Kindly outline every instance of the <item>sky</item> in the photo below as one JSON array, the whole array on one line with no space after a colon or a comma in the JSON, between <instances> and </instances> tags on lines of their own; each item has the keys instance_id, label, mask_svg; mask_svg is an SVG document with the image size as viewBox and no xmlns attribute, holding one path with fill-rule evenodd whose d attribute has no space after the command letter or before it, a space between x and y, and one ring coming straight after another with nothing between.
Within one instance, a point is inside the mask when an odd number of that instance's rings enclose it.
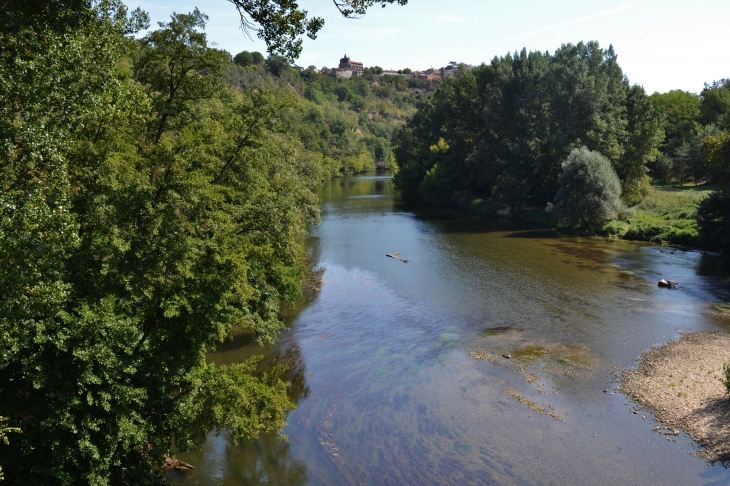
<instances>
[{"instance_id":1,"label":"sky","mask_svg":"<svg viewBox=\"0 0 730 486\"><path fill-rule=\"evenodd\" d=\"M330 0L300 0L300 6L313 15L325 18L325 25L315 41L305 38L302 55L295 63L301 66L336 67L344 54L368 67L378 65L387 69L409 68L416 70L441 67L452 61L476 65L523 48L553 52L563 44L597 40L603 47L614 46L620 65L632 84L642 85L648 93L669 91L675 89L699 93L705 84L717 79L730 78L730 0L512 0L508 2L493 0L412 0L405 6L374 7L361 19L343 19ZM206 31L209 41L234 54L244 50L266 52L266 45L252 34L252 40L240 30L238 12L228 0L123 0L130 8L140 7L149 13L155 27L157 21L168 21L172 12L187 13L197 7L210 17Z\"/></svg>"}]
</instances>

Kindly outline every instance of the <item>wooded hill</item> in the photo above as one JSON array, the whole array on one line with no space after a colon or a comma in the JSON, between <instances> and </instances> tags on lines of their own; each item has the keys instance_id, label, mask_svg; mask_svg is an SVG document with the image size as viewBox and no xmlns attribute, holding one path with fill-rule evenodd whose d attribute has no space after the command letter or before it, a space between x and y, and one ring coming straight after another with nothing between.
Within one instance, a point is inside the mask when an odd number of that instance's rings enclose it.
<instances>
[{"instance_id":1,"label":"wooded hill","mask_svg":"<svg viewBox=\"0 0 730 486\"><path fill-rule=\"evenodd\" d=\"M429 81L398 76L381 76L374 73L383 70L376 67L366 70L362 76L348 79L338 78L328 73L321 73L312 66L301 71L289 65L283 57L272 55L265 60L261 54L244 52L236 55L226 74L226 84L244 93L267 88L275 87L295 93L298 103L297 109L289 111L286 118L286 129L300 140L307 149L323 155L326 171L329 176L358 173L377 169L395 168L396 164L392 154L392 143L400 127L414 114L419 103L441 86L440 80ZM258 63L253 61L254 56L259 59Z\"/></svg>"}]
</instances>

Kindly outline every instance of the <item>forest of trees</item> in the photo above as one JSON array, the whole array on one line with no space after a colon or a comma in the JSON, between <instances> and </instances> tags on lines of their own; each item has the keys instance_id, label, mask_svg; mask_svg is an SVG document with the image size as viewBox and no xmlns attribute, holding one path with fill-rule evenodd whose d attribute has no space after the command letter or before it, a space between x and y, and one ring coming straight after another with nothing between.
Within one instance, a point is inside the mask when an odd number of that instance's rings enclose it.
<instances>
[{"instance_id":1,"label":"forest of trees","mask_svg":"<svg viewBox=\"0 0 730 486\"><path fill-rule=\"evenodd\" d=\"M421 103L418 111L399 132L395 152L399 168L395 178L396 185L407 197L423 199L433 204L453 204L479 197L515 208L542 207L555 202L565 161L572 151L583 147L608 159L621 184L621 199L626 206L633 206L644 200L652 183L705 184L718 190L699 207L697 219L704 243L708 248L730 250L730 220L728 188L730 167L730 81L722 80L706 86L700 95L678 91L648 96L641 86L630 84L620 67L612 47L604 49L595 42L563 45L552 54L526 51L496 58L489 64L462 71L456 78L447 79L442 88Z\"/></svg>"},{"instance_id":2,"label":"forest of trees","mask_svg":"<svg viewBox=\"0 0 730 486\"><path fill-rule=\"evenodd\" d=\"M665 113L665 126L666 138L661 149L662 155L651 169L656 181L660 181L663 185L672 180L681 185L688 183L695 185L704 184L716 190L698 206L697 219L703 246L730 254L730 79L723 79L706 85L699 95L678 90L652 95L650 100Z\"/></svg>"},{"instance_id":3,"label":"forest of trees","mask_svg":"<svg viewBox=\"0 0 730 486\"><path fill-rule=\"evenodd\" d=\"M307 263L303 243L307 223L318 221L319 211L314 189L325 179L344 171L366 170L377 162L391 163L390 141L394 131L414 109L420 90L369 80L344 81L288 67L309 20L289 2L236 3L258 23L272 53L267 62L253 55L231 65L231 54L208 46L204 30L207 17L199 11L175 15L139 40L133 35L150 24L144 11L129 12L120 1L6 2L0 24L0 399L0 470L9 484L165 484L158 467L174 445L179 451L199 447L210 430L226 431L234 442L281 430L292 406L281 366L268 373L257 372L257 359L227 367L205 363L205 353L227 338L234 327L252 332L261 344L275 341L282 327L280 308L298 300ZM278 73L271 69L280 58Z\"/></svg>"},{"instance_id":4,"label":"forest of trees","mask_svg":"<svg viewBox=\"0 0 730 486\"><path fill-rule=\"evenodd\" d=\"M400 134L396 153L400 168L395 182L406 194L421 195L430 202L440 204L452 202L456 192L468 191L481 196L494 197L509 204L525 204L544 205L553 200L557 192L562 163L573 148L584 146L608 157L622 182L623 196L628 203L640 200L649 183L645 164L656 159L663 136L660 112L652 105L642 87L628 84L611 47L605 51L595 42L563 46L553 54L527 51L494 59L491 63L469 70L446 82L442 89L427 100Z\"/></svg>"}]
</instances>

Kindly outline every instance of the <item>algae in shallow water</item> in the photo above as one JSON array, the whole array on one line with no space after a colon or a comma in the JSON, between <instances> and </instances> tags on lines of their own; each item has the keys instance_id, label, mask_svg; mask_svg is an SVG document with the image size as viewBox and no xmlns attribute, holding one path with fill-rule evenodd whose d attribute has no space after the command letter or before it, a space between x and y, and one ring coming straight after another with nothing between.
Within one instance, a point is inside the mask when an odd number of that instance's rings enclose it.
<instances>
[{"instance_id":1,"label":"algae in shallow water","mask_svg":"<svg viewBox=\"0 0 730 486\"><path fill-rule=\"evenodd\" d=\"M450 342L455 341L458 339L458 335L454 333L450 332L443 332L439 337L439 341L446 343Z\"/></svg>"},{"instance_id":2,"label":"algae in shallow water","mask_svg":"<svg viewBox=\"0 0 730 486\"><path fill-rule=\"evenodd\" d=\"M499 326L485 329L481 334L484 336L494 336L505 333L506 332L511 329L512 326L507 325L509 326Z\"/></svg>"},{"instance_id":3,"label":"algae in shallow water","mask_svg":"<svg viewBox=\"0 0 730 486\"><path fill-rule=\"evenodd\" d=\"M533 361L541 358L548 353L547 349L541 346L530 346L517 350L511 353L512 358L520 360Z\"/></svg>"},{"instance_id":4,"label":"algae in shallow water","mask_svg":"<svg viewBox=\"0 0 730 486\"><path fill-rule=\"evenodd\" d=\"M721 312L728 314L730 314L730 304L721 304L719 305L714 305L715 309Z\"/></svg>"}]
</instances>

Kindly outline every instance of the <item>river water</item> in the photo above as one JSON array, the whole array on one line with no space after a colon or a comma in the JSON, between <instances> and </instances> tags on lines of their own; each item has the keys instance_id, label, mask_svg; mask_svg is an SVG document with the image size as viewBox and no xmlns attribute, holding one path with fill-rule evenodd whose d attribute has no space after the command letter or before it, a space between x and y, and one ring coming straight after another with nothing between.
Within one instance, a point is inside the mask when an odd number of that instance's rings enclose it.
<instances>
[{"instance_id":1,"label":"river water","mask_svg":"<svg viewBox=\"0 0 730 486\"><path fill-rule=\"evenodd\" d=\"M177 455L197 468L184 484L221 485L599 485L612 484L655 485L730 484L730 471L720 466L710 466L692 454L698 449L684 433L671 440L653 431L654 417L616 390L615 370L630 367L644 350L677 338L683 331L730 330L730 317L714 307L730 298L730 275L715 256L660 246L591 238L563 237L549 230L508 223L470 218L454 211L417 208L399 200L388 175L336 179L321 187L322 224L311 229L308 250L322 276L321 291L287 318L288 330L275 348L258 348L247 335L238 336L210 356L215 363L235 363L255 354L292 365L292 396L299 407L289 415L286 442L274 435L234 447L212 433L202 452ZM662 277L681 282L678 289L659 289L655 283ZM474 360L468 352L476 350L492 360ZM384 256L397 251L407 263Z\"/></svg>"}]
</instances>

